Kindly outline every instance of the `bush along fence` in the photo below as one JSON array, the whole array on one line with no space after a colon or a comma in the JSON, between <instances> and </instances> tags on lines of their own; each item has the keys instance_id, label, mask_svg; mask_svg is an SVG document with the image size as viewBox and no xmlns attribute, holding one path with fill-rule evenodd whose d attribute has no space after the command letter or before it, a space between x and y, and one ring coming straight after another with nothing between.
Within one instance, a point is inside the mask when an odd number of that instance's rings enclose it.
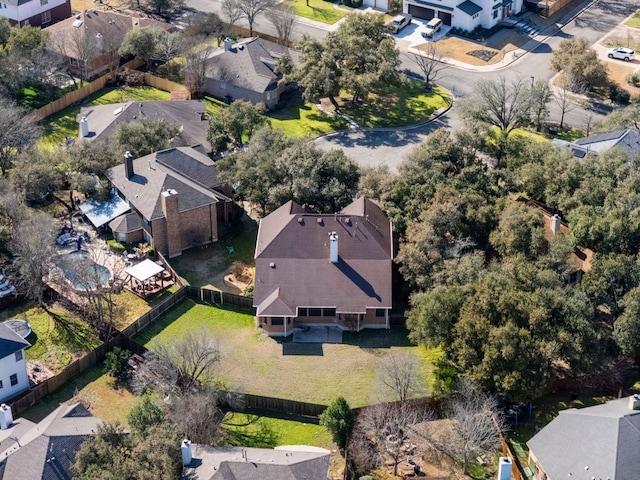
<instances>
[{"instance_id":1,"label":"bush along fence","mask_svg":"<svg viewBox=\"0 0 640 480\"><path fill-rule=\"evenodd\" d=\"M229 306L249 310L255 315L255 310L253 306L253 298L228 293L216 290L191 286L187 286L187 297L204 302L219 305Z\"/></svg>"}]
</instances>

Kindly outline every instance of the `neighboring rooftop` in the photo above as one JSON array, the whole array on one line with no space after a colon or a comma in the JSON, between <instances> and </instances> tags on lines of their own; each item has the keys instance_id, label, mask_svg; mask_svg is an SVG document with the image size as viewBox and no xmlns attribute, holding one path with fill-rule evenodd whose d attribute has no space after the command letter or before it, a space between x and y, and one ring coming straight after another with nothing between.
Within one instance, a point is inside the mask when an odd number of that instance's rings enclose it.
<instances>
[{"instance_id":1,"label":"neighboring rooftop","mask_svg":"<svg viewBox=\"0 0 640 480\"><path fill-rule=\"evenodd\" d=\"M26 348L30 346L30 343L25 340L8 326L4 323L0 323L0 359L4 358L18 351Z\"/></svg>"},{"instance_id":2,"label":"neighboring rooftop","mask_svg":"<svg viewBox=\"0 0 640 480\"><path fill-rule=\"evenodd\" d=\"M192 455L193 460L190 466L185 467L182 480L326 480L328 475L330 452L322 448L303 446L285 446L274 449L249 448L237 447L216 447L201 445L193 445Z\"/></svg>"},{"instance_id":3,"label":"neighboring rooftop","mask_svg":"<svg viewBox=\"0 0 640 480\"><path fill-rule=\"evenodd\" d=\"M599 154L614 147L622 150L631 158L640 155L640 135L636 130L630 129L619 130L601 134L593 135L570 142L562 141L557 139L553 140L552 144L570 149L574 156L580 158L585 157L588 153Z\"/></svg>"}]
</instances>

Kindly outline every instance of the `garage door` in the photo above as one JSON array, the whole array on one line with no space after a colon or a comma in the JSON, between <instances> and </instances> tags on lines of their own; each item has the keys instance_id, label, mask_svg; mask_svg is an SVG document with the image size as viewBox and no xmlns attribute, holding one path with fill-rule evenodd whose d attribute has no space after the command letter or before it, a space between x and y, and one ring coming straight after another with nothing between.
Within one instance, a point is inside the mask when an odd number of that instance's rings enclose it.
<instances>
[{"instance_id":1,"label":"garage door","mask_svg":"<svg viewBox=\"0 0 640 480\"><path fill-rule=\"evenodd\" d=\"M428 20L434 18L435 14L434 8L432 9L421 7L415 5L409 4L408 8L408 12L412 15L417 18Z\"/></svg>"},{"instance_id":2,"label":"garage door","mask_svg":"<svg viewBox=\"0 0 640 480\"><path fill-rule=\"evenodd\" d=\"M445 12L441 11L438 11L438 18L442 19L444 25L451 26L452 18L452 14L450 13Z\"/></svg>"}]
</instances>

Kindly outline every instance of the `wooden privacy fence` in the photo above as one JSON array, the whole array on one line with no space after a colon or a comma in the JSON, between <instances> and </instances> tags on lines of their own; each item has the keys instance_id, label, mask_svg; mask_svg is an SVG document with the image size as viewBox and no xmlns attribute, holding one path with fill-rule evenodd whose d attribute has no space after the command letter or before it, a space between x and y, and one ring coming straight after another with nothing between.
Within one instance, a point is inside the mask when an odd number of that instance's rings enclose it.
<instances>
[{"instance_id":1,"label":"wooden privacy fence","mask_svg":"<svg viewBox=\"0 0 640 480\"><path fill-rule=\"evenodd\" d=\"M188 88L183 85L154 75L150 73L145 73L145 84L152 87L169 92L171 91L172 99L180 97L180 100L191 100L191 94Z\"/></svg>"},{"instance_id":2,"label":"wooden privacy fence","mask_svg":"<svg viewBox=\"0 0 640 480\"><path fill-rule=\"evenodd\" d=\"M269 397L244 393L232 392L223 392L232 410L250 413L274 413L285 416L309 417L309 419L318 420L320 416L328 407L323 405L279 398Z\"/></svg>"},{"instance_id":3,"label":"wooden privacy fence","mask_svg":"<svg viewBox=\"0 0 640 480\"><path fill-rule=\"evenodd\" d=\"M202 302L206 302L219 305L231 306L244 309L251 310L255 316L255 310L253 307L253 298L232 294L211 289L189 286L187 286L187 297L198 300Z\"/></svg>"}]
</instances>

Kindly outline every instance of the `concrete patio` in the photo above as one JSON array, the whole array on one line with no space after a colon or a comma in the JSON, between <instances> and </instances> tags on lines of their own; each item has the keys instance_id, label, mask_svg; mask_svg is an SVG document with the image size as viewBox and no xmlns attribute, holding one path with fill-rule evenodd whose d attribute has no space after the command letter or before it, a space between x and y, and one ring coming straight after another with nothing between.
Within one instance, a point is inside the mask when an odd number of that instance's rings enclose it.
<instances>
[{"instance_id":1,"label":"concrete patio","mask_svg":"<svg viewBox=\"0 0 640 480\"><path fill-rule=\"evenodd\" d=\"M342 343L342 331L340 328L331 326L305 326L304 328L296 327L293 332L293 343L334 343L338 344Z\"/></svg>"}]
</instances>

